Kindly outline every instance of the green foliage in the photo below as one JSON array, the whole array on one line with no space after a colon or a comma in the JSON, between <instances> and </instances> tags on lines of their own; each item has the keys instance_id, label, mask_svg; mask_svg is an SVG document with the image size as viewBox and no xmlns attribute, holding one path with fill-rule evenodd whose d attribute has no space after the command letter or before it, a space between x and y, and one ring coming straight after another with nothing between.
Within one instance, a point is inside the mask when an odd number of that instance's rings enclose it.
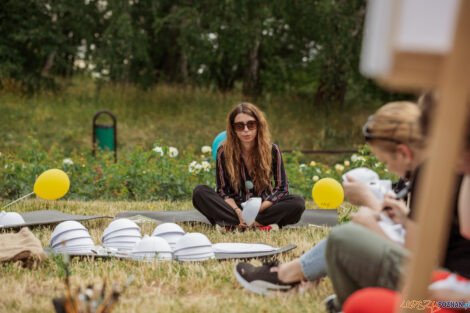
<instances>
[{"instance_id":1,"label":"green foliage","mask_svg":"<svg viewBox=\"0 0 470 313\"><path fill-rule=\"evenodd\" d=\"M0 197L10 199L16 198L32 191L35 179L44 171L51 168L60 168L70 176L71 187L64 199L93 200L99 199L114 200L171 200L190 199L194 188L201 183L215 188L215 164L209 151L199 156L187 151L178 153L171 147L159 147L152 150L146 150L141 147L137 147L128 153L121 156L115 164L113 154L101 150L95 158L88 153L76 153L66 156L54 145L46 152L35 140L31 139L29 144L13 155L0 155ZM298 153L284 155L285 168L290 182L290 192L300 194L305 198L310 198L313 185L319 178L330 177L340 180L343 173L352 168L363 166L372 168L383 178L392 177L386 171L383 165L370 155L366 147L349 159L331 168L323 164L312 161L307 165L298 161L305 157Z\"/></svg>"},{"instance_id":2,"label":"green foliage","mask_svg":"<svg viewBox=\"0 0 470 313\"><path fill-rule=\"evenodd\" d=\"M53 77L69 77L78 73L85 73L94 78L100 87L106 81L135 84L145 88L163 82L202 86L225 91L240 88L245 96L257 96L270 93L291 92L306 95L322 106L342 106L346 103L356 105L365 100L388 99L397 95L385 92L360 75L358 67L366 0L298 0L253 1L215 0L185 1L155 0L79 0L51 0L21 1L6 0L0 13L0 56L3 62L0 72L0 87L11 91L37 91L45 87L56 86Z\"/></svg>"}]
</instances>

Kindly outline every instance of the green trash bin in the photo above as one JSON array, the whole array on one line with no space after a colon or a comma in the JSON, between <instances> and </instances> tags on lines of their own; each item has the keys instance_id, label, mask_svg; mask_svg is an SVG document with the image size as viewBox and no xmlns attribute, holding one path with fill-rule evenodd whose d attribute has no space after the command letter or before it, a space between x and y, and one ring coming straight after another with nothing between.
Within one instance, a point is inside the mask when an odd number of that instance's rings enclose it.
<instances>
[{"instance_id":1,"label":"green trash bin","mask_svg":"<svg viewBox=\"0 0 470 313\"><path fill-rule=\"evenodd\" d=\"M96 146L98 145L101 149L106 150L113 151L114 153L115 163L117 160L117 122L116 118L112 112L104 110L95 114L93 118L93 156L96 152ZM100 115L105 114L111 117L113 124L109 125L97 124L96 121Z\"/></svg>"}]
</instances>

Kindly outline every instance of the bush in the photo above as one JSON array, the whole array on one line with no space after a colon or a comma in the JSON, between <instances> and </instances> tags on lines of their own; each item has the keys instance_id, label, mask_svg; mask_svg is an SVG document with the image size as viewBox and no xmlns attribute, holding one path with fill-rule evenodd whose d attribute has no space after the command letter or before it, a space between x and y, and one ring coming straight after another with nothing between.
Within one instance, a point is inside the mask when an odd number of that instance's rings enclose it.
<instances>
[{"instance_id":1,"label":"bush","mask_svg":"<svg viewBox=\"0 0 470 313\"><path fill-rule=\"evenodd\" d=\"M64 199L87 200L103 199L108 200L178 200L191 198L193 188L201 183L215 188L215 164L211 152L206 149L199 155L186 151L179 153L176 148L157 145L153 150L148 151L138 146L125 155L121 154L117 162L114 162L113 154L105 151L98 151L97 156L93 157L90 152L82 153L74 152L70 155L64 155L55 144L47 152L36 140L29 138L29 144L24 146L15 154L0 155L0 198L13 199L32 191L35 179L44 171L51 168L63 169L70 177L71 187ZM305 198L310 198L313 185L319 178L330 177L340 180L343 173L352 168L363 166L372 168L383 178L392 178L383 165L372 156L365 146L356 154L331 168L326 165L312 161L308 164L300 163L306 157L300 153L288 154L283 155L291 193L301 194Z\"/></svg>"}]
</instances>

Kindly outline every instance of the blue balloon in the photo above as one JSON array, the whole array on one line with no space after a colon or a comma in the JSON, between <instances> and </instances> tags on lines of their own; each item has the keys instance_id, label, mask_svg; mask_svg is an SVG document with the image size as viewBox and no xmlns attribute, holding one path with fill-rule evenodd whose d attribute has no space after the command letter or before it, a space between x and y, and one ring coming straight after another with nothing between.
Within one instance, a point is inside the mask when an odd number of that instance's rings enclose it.
<instances>
[{"instance_id":1,"label":"blue balloon","mask_svg":"<svg viewBox=\"0 0 470 313\"><path fill-rule=\"evenodd\" d=\"M226 132L227 131L222 131L224 132L219 133L215 138L212 145L212 152L214 160L216 160L217 154L217 150L221 142L222 142L227 139Z\"/></svg>"}]
</instances>

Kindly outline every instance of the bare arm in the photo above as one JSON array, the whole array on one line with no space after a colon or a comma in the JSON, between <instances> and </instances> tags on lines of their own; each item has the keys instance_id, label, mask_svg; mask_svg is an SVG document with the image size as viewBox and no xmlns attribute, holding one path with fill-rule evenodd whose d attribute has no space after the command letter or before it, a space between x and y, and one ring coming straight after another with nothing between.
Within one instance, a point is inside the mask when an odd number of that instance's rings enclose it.
<instances>
[{"instance_id":1,"label":"bare arm","mask_svg":"<svg viewBox=\"0 0 470 313\"><path fill-rule=\"evenodd\" d=\"M463 237L470 240L470 176L466 175L463 179L461 186L458 203L458 211L460 228L460 232Z\"/></svg>"}]
</instances>

